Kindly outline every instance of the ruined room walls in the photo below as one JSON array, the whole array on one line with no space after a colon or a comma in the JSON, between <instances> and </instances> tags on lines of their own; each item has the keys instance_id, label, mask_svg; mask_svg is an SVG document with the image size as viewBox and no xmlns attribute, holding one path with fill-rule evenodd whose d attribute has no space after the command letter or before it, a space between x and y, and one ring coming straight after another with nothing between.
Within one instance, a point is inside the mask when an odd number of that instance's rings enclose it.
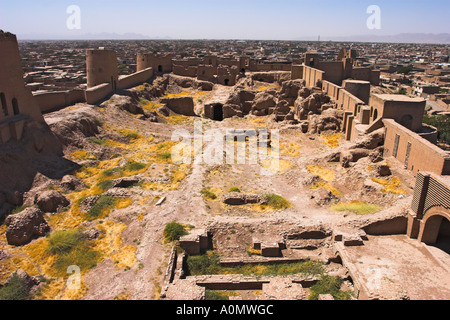
<instances>
[{"instance_id":1,"label":"ruined room walls","mask_svg":"<svg viewBox=\"0 0 450 320\"><path fill-rule=\"evenodd\" d=\"M341 85L343 78L344 80L343 69L343 63L340 61L320 61L318 64L317 68L322 71L325 72L323 79L338 85Z\"/></svg>"},{"instance_id":2,"label":"ruined room walls","mask_svg":"<svg viewBox=\"0 0 450 320\"><path fill-rule=\"evenodd\" d=\"M419 171L428 171L440 175L450 174L450 170L448 170L450 162L450 154L431 143L417 134L397 123L391 119L385 119L383 122L386 128L385 147L385 156L387 157L392 156L405 165L406 169L411 170L415 175Z\"/></svg>"},{"instance_id":3,"label":"ruined room walls","mask_svg":"<svg viewBox=\"0 0 450 320\"><path fill-rule=\"evenodd\" d=\"M317 85L318 81L323 81L323 78L325 74L326 73L322 71L317 69L306 66L304 66L303 69L303 78L306 82L306 86L309 87L314 87Z\"/></svg>"}]
</instances>

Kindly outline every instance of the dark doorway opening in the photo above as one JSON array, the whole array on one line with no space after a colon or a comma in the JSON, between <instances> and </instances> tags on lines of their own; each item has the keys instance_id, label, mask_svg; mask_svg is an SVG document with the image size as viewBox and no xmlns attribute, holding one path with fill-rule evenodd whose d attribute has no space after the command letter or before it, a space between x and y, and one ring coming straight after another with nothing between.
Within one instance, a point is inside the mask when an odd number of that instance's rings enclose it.
<instances>
[{"instance_id":1,"label":"dark doorway opening","mask_svg":"<svg viewBox=\"0 0 450 320\"><path fill-rule=\"evenodd\" d=\"M447 219L443 218L439 229L437 239L435 244L431 245L434 246L440 249L448 254L450 254L450 221Z\"/></svg>"},{"instance_id":2,"label":"dark doorway opening","mask_svg":"<svg viewBox=\"0 0 450 320\"><path fill-rule=\"evenodd\" d=\"M18 99L14 98L12 100L13 111L14 115L19 115L20 113L20 112L17 100Z\"/></svg>"},{"instance_id":3,"label":"dark doorway opening","mask_svg":"<svg viewBox=\"0 0 450 320\"><path fill-rule=\"evenodd\" d=\"M213 107L213 120L218 121L222 121L223 119L223 105L221 104L215 104Z\"/></svg>"},{"instance_id":4,"label":"dark doorway opening","mask_svg":"<svg viewBox=\"0 0 450 320\"><path fill-rule=\"evenodd\" d=\"M8 111L6 101L5 95L2 91L2 93L0 93L1 106L3 111L4 116L8 116Z\"/></svg>"},{"instance_id":5,"label":"dark doorway opening","mask_svg":"<svg viewBox=\"0 0 450 320\"><path fill-rule=\"evenodd\" d=\"M240 72L243 74L245 74L246 70L245 72L245 68L242 68Z\"/></svg>"},{"instance_id":6,"label":"dark doorway opening","mask_svg":"<svg viewBox=\"0 0 450 320\"><path fill-rule=\"evenodd\" d=\"M158 72L161 72L159 73L163 72L163 68L162 65L158 65Z\"/></svg>"},{"instance_id":7,"label":"dark doorway opening","mask_svg":"<svg viewBox=\"0 0 450 320\"><path fill-rule=\"evenodd\" d=\"M373 121L377 120L378 116L378 112L375 108L373 116Z\"/></svg>"},{"instance_id":8,"label":"dark doorway opening","mask_svg":"<svg viewBox=\"0 0 450 320\"><path fill-rule=\"evenodd\" d=\"M228 86L229 84L229 79L225 79L224 82L225 86Z\"/></svg>"}]
</instances>

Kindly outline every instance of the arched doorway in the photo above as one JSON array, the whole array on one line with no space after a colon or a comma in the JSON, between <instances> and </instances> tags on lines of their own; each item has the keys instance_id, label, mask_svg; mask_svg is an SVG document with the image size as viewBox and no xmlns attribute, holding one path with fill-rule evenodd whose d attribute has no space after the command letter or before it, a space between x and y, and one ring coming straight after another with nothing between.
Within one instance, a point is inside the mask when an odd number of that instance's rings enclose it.
<instances>
[{"instance_id":1,"label":"arched doorway","mask_svg":"<svg viewBox=\"0 0 450 320\"><path fill-rule=\"evenodd\" d=\"M19 115L20 113L20 112L17 99L15 98L13 98L12 101L13 111L14 115Z\"/></svg>"},{"instance_id":2,"label":"arched doorway","mask_svg":"<svg viewBox=\"0 0 450 320\"><path fill-rule=\"evenodd\" d=\"M162 65L158 65L158 71L159 73L163 72L163 68Z\"/></svg>"},{"instance_id":3,"label":"arched doorway","mask_svg":"<svg viewBox=\"0 0 450 320\"><path fill-rule=\"evenodd\" d=\"M419 235L418 240L425 243L429 245L433 245L450 251L450 210L442 207L434 207L427 211L422 220Z\"/></svg>"},{"instance_id":4,"label":"arched doorway","mask_svg":"<svg viewBox=\"0 0 450 320\"><path fill-rule=\"evenodd\" d=\"M223 119L223 105L221 104L215 104L213 107L213 120L218 121L222 121Z\"/></svg>"},{"instance_id":5,"label":"arched doorway","mask_svg":"<svg viewBox=\"0 0 450 320\"><path fill-rule=\"evenodd\" d=\"M227 86L229 85L229 79L225 79L224 81L224 85Z\"/></svg>"},{"instance_id":6,"label":"arched doorway","mask_svg":"<svg viewBox=\"0 0 450 320\"><path fill-rule=\"evenodd\" d=\"M375 121L378 117L378 110L376 109L374 109L373 116L373 121Z\"/></svg>"},{"instance_id":7,"label":"arched doorway","mask_svg":"<svg viewBox=\"0 0 450 320\"><path fill-rule=\"evenodd\" d=\"M8 116L8 112L6 100L5 95L2 91L2 93L0 93L0 97L1 105L4 116Z\"/></svg>"},{"instance_id":8,"label":"arched doorway","mask_svg":"<svg viewBox=\"0 0 450 320\"><path fill-rule=\"evenodd\" d=\"M450 222L449 220L444 218L441 223L441 225L439 229L438 236L436 242L434 246L440 249L448 254L450 254Z\"/></svg>"}]
</instances>

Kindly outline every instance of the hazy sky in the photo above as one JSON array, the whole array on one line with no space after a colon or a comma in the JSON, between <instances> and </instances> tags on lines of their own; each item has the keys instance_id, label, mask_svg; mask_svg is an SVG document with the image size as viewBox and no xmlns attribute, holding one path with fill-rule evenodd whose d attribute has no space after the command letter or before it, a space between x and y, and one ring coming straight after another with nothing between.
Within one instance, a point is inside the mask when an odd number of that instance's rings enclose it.
<instances>
[{"instance_id":1,"label":"hazy sky","mask_svg":"<svg viewBox=\"0 0 450 320\"><path fill-rule=\"evenodd\" d=\"M90 33L136 33L151 37L168 37L176 39L269 39L294 40L321 35L322 39L333 36L364 35L368 34L383 35L392 35L400 33L450 33L450 0L430 0L426 1L406 0L320 0L222 0L164 0L160 1L136 0L0 0L0 29L20 35L48 36L53 35L70 37ZM81 10L81 30L70 30L65 26L69 15L65 12L69 5L78 5ZM369 5L378 5L381 10L381 30L368 30L366 22L370 15L366 11Z\"/></svg>"}]
</instances>

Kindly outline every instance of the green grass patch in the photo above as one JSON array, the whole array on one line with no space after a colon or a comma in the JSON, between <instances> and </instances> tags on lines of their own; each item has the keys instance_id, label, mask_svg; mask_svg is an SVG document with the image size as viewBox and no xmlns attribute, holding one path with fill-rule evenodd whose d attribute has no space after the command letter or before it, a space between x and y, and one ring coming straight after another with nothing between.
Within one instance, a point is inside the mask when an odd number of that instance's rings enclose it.
<instances>
[{"instance_id":1,"label":"green grass patch","mask_svg":"<svg viewBox=\"0 0 450 320\"><path fill-rule=\"evenodd\" d=\"M137 139L141 137L137 131L133 130L126 129L122 129L118 131L121 135L130 139L131 140L133 140Z\"/></svg>"},{"instance_id":2,"label":"green grass patch","mask_svg":"<svg viewBox=\"0 0 450 320\"><path fill-rule=\"evenodd\" d=\"M231 188L230 188L228 192L232 193L233 192L241 193L240 192L242 191L237 187L233 187Z\"/></svg>"},{"instance_id":3,"label":"green grass patch","mask_svg":"<svg viewBox=\"0 0 450 320\"><path fill-rule=\"evenodd\" d=\"M222 300L229 300L229 296L225 294L221 293L217 291L211 290L206 290L205 293L205 298L207 301Z\"/></svg>"},{"instance_id":4,"label":"green grass patch","mask_svg":"<svg viewBox=\"0 0 450 320\"><path fill-rule=\"evenodd\" d=\"M304 274L318 275L324 273L323 263L319 261L307 260L298 262L277 264L244 264L232 267L224 267L220 265L220 258L215 252L208 252L207 254L195 256L189 256L187 259L188 273L191 275L206 275L229 274L240 274L248 276L268 276L281 275Z\"/></svg>"},{"instance_id":5,"label":"green grass patch","mask_svg":"<svg viewBox=\"0 0 450 320\"><path fill-rule=\"evenodd\" d=\"M171 152L160 152L162 153L158 153L157 156L160 160L166 161L170 160L172 156Z\"/></svg>"},{"instance_id":6,"label":"green grass patch","mask_svg":"<svg viewBox=\"0 0 450 320\"><path fill-rule=\"evenodd\" d=\"M91 242L84 237L81 230L67 230L63 231L59 231L55 232L50 236L47 251L56 256L54 267L55 273L59 275L67 275L67 268L72 265L76 265L83 271L87 271L96 266L100 258L100 253L94 250L90 246Z\"/></svg>"},{"instance_id":7,"label":"green grass patch","mask_svg":"<svg viewBox=\"0 0 450 320\"><path fill-rule=\"evenodd\" d=\"M121 175L121 173L122 169L120 167L116 167L114 168L108 169L103 171L102 174L103 177L111 177L117 175Z\"/></svg>"},{"instance_id":8,"label":"green grass patch","mask_svg":"<svg viewBox=\"0 0 450 320\"><path fill-rule=\"evenodd\" d=\"M92 143L100 145L108 145L108 142L105 140L104 140L97 138L93 137L95 138L91 138L88 140Z\"/></svg>"},{"instance_id":9,"label":"green grass patch","mask_svg":"<svg viewBox=\"0 0 450 320\"><path fill-rule=\"evenodd\" d=\"M188 233L183 225L176 222L171 222L166 225L164 230L163 233L165 240L165 242L170 242L179 240L182 236L187 235Z\"/></svg>"},{"instance_id":10,"label":"green grass patch","mask_svg":"<svg viewBox=\"0 0 450 320\"><path fill-rule=\"evenodd\" d=\"M291 207L291 203L287 200L281 196L271 193L263 195L263 199L264 198L266 203L261 206L267 206L273 208L271 209L280 210L285 209Z\"/></svg>"},{"instance_id":11,"label":"green grass patch","mask_svg":"<svg viewBox=\"0 0 450 320\"><path fill-rule=\"evenodd\" d=\"M319 300L319 295L324 294L331 294L335 300L349 300L352 296L352 292L345 291L341 291L342 279L338 277L323 275L319 281L310 288L310 295L308 296L308 300Z\"/></svg>"},{"instance_id":12,"label":"green grass patch","mask_svg":"<svg viewBox=\"0 0 450 320\"><path fill-rule=\"evenodd\" d=\"M361 201L350 201L352 202L344 203L339 203L335 205L331 206L331 210L335 211L344 212L346 211L354 213L360 215L371 214L376 212L383 208L375 204L372 204Z\"/></svg>"},{"instance_id":13,"label":"green grass patch","mask_svg":"<svg viewBox=\"0 0 450 320\"><path fill-rule=\"evenodd\" d=\"M98 181L97 186L100 188L105 191L106 191L112 188L113 184L114 184L112 180L104 180L99 182Z\"/></svg>"},{"instance_id":14,"label":"green grass patch","mask_svg":"<svg viewBox=\"0 0 450 320\"><path fill-rule=\"evenodd\" d=\"M0 288L0 300L27 300L31 299L29 291L25 282L16 274L14 274L6 285Z\"/></svg>"},{"instance_id":15,"label":"green grass patch","mask_svg":"<svg viewBox=\"0 0 450 320\"><path fill-rule=\"evenodd\" d=\"M147 164L138 162L129 162L124 168L125 171L130 172L140 171L146 168L147 166Z\"/></svg>"},{"instance_id":16,"label":"green grass patch","mask_svg":"<svg viewBox=\"0 0 450 320\"><path fill-rule=\"evenodd\" d=\"M201 190L201 194L207 199L213 200L217 199L217 195L208 188L205 188Z\"/></svg>"},{"instance_id":17,"label":"green grass patch","mask_svg":"<svg viewBox=\"0 0 450 320\"><path fill-rule=\"evenodd\" d=\"M123 167L117 167L105 170L102 173L102 177L107 178L114 177L114 176L118 177L122 177L125 173L131 173L143 170L144 169L148 166L147 164L138 162L129 162L128 164Z\"/></svg>"},{"instance_id":18,"label":"green grass patch","mask_svg":"<svg viewBox=\"0 0 450 320\"><path fill-rule=\"evenodd\" d=\"M105 211L114 207L116 203L116 199L112 196L102 195L97 201L91 208L88 213L88 216L92 218L98 218L104 215Z\"/></svg>"},{"instance_id":19,"label":"green grass patch","mask_svg":"<svg viewBox=\"0 0 450 320\"><path fill-rule=\"evenodd\" d=\"M65 231L57 231L53 233L49 239L49 242L47 250L52 254L60 254L68 252L78 245L83 238L81 230L69 230Z\"/></svg>"}]
</instances>

